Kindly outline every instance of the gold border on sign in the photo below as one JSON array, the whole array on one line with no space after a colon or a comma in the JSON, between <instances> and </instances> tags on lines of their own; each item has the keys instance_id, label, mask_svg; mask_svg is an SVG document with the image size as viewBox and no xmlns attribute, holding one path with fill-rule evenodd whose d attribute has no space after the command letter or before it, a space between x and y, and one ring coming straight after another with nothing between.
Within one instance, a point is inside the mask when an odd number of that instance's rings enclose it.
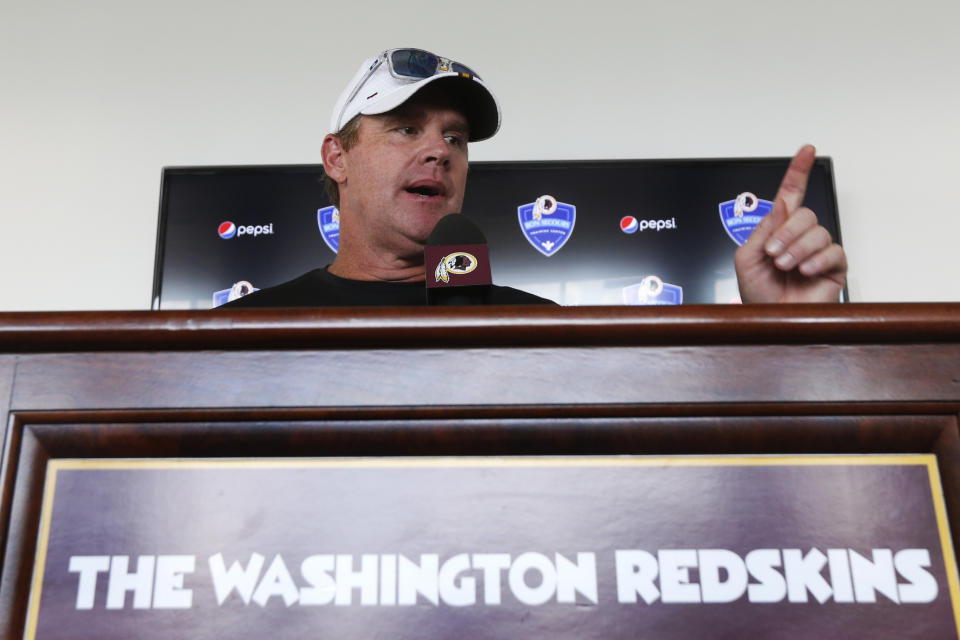
<instances>
[{"instance_id":1,"label":"gold border on sign","mask_svg":"<svg viewBox=\"0 0 960 640\"><path fill-rule=\"evenodd\" d=\"M28 604L27 628L26 639L33 640L38 620L40 599L52 518L52 514L58 469L48 462L44 483L44 493L40 526L33 573L31 580L32 584Z\"/></svg>"},{"instance_id":2,"label":"gold border on sign","mask_svg":"<svg viewBox=\"0 0 960 640\"><path fill-rule=\"evenodd\" d=\"M943 555L956 628L960 638L960 584L958 580L957 564L950 534L946 513L945 500L937 466L935 456L930 454L931 459L927 464L929 479Z\"/></svg>"}]
</instances>

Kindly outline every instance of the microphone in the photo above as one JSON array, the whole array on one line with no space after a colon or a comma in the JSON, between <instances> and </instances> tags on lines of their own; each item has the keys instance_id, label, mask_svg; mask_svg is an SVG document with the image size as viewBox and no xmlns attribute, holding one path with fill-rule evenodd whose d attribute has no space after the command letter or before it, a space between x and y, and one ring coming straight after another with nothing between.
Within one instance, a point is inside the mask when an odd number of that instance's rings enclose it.
<instances>
[{"instance_id":1,"label":"microphone","mask_svg":"<svg viewBox=\"0 0 960 640\"><path fill-rule=\"evenodd\" d=\"M492 282L487 241L482 231L463 214L449 214L439 221L430 235L425 248L426 294L427 304L433 306L480 305L488 303Z\"/></svg>"}]
</instances>

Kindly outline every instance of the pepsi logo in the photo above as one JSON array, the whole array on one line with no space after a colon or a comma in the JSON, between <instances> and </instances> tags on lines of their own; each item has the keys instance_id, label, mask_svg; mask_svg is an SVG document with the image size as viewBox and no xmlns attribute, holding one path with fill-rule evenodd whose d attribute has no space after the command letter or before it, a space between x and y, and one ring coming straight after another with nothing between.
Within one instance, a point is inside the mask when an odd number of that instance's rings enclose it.
<instances>
[{"instance_id":1,"label":"pepsi logo","mask_svg":"<svg viewBox=\"0 0 960 640\"><path fill-rule=\"evenodd\" d=\"M228 239L232 238L236 235L237 229L236 225L230 221L225 221L219 224L218 233L220 237L224 239Z\"/></svg>"},{"instance_id":2,"label":"pepsi logo","mask_svg":"<svg viewBox=\"0 0 960 640\"><path fill-rule=\"evenodd\" d=\"M621 231L627 234L632 234L636 232L639 228L639 224L636 218L632 216L623 216L620 221L620 227Z\"/></svg>"},{"instance_id":3,"label":"pepsi logo","mask_svg":"<svg viewBox=\"0 0 960 640\"><path fill-rule=\"evenodd\" d=\"M236 236L251 236L256 237L264 235L274 235L273 223L254 225L236 225L230 221L223 221L218 228L218 233L221 238L226 239L230 239Z\"/></svg>"}]
</instances>

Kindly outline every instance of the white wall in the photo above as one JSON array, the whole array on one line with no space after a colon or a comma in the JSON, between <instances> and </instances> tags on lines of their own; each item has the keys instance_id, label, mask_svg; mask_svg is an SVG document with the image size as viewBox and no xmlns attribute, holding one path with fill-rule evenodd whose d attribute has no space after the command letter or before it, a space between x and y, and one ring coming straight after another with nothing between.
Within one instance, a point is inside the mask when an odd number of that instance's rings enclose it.
<instances>
[{"instance_id":1,"label":"white wall","mask_svg":"<svg viewBox=\"0 0 960 640\"><path fill-rule=\"evenodd\" d=\"M504 127L495 139L472 146L471 157L479 160L750 156L789 155L808 140L834 159L843 234L851 265L850 288L853 301L960 300L960 214L955 191L960 173L960 44L958 0L781 2L776 0L528 2L522 0L457 3L370 0L366 3L216 0L0 2L0 310L149 309L161 167L166 165L316 163L335 97L363 58L392 46L418 46L461 60L478 70L504 104Z\"/></svg>"}]
</instances>

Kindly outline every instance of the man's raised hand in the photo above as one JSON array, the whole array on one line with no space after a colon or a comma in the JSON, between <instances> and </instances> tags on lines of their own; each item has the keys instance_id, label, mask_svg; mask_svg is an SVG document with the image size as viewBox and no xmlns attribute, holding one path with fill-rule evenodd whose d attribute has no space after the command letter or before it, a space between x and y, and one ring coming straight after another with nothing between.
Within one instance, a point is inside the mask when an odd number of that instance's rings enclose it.
<instances>
[{"instance_id":1,"label":"man's raised hand","mask_svg":"<svg viewBox=\"0 0 960 640\"><path fill-rule=\"evenodd\" d=\"M834 242L827 230L819 224L813 211L801 206L815 157L815 149L811 144L802 148L791 161L776 196L773 209L760 223L748 239L736 252L735 263L741 298L744 303L769 302L836 302L846 281L847 266L846 257L842 247Z\"/></svg>"}]
</instances>

